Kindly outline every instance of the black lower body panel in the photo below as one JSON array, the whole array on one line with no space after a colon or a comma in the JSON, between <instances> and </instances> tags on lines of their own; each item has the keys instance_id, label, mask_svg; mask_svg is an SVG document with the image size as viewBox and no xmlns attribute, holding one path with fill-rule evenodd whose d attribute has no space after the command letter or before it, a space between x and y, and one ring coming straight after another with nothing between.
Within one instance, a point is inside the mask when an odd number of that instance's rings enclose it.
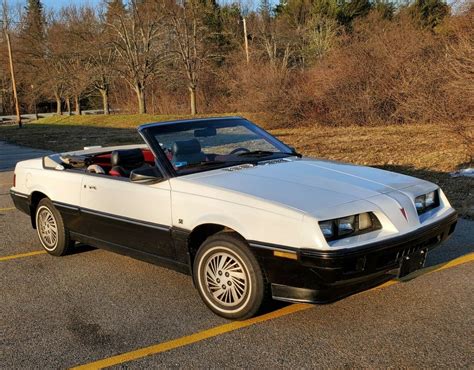
<instances>
[{"instance_id":1,"label":"black lower body panel","mask_svg":"<svg viewBox=\"0 0 474 370\"><path fill-rule=\"evenodd\" d=\"M179 262L173 259L170 259L140 250L113 243L74 232L71 232L71 238L76 241L102 249L114 252L147 262L164 267L189 275L190 273L189 266L188 264Z\"/></svg>"},{"instance_id":2,"label":"black lower body panel","mask_svg":"<svg viewBox=\"0 0 474 370\"><path fill-rule=\"evenodd\" d=\"M30 206L30 202L29 197L25 194L20 193L10 190L10 195L14 204L17 209L29 215L30 215L31 211Z\"/></svg>"},{"instance_id":3,"label":"black lower body panel","mask_svg":"<svg viewBox=\"0 0 474 370\"><path fill-rule=\"evenodd\" d=\"M330 302L360 291L373 287L393 278L399 276L400 272L410 272L423 265L420 255L436 247L453 233L457 220L457 213L453 213L429 225L421 227L413 232L360 247L341 250L327 250L323 251L270 246L262 247L263 243L249 242L258 257L266 276L272 287L272 295L274 299L287 301L321 303ZM287 250L295 258L283 258L274 253L275 248ZM404 261L404 268L400 271L402 261ZM412 263L405 263L412 258Z\"/></svg>"},{"instance_id":4,"label":"black lower body panel","mask_svg":"<svg viewBox=\"0 0 474 370\"><path fill-rule=\"evenodd\" d=\"M352 284L327 287L319 287L319 289L315 289L301 288L277 284L271 284L271 290L273 299L278 300L292 302L325 304L333 302L365 290L375 287L396 277L396 273L388 273L390 272L375 276L369 279L358 282Z\"/></svg>"}]
</instances>

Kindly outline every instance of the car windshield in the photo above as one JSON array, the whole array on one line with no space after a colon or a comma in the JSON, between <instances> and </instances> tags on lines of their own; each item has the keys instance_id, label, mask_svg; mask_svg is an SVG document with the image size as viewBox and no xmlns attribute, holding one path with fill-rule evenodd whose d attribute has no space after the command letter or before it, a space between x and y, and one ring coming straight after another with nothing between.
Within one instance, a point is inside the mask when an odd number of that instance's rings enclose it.
<instances>
[{"instance_id":1,"label":"car windshield","mask_svg":"<svg viewBox=\"0 0 474 370\"><path fill-rule=\"evenodd\" d=\"M185 122L157 124L146 129L147 135L155 146L159 146L178 175L187 174L246 163L256 164L260 161L264 161L294 155L293 150L246 119L218 119L191 121Z\"/></svg>"}]
</instances>

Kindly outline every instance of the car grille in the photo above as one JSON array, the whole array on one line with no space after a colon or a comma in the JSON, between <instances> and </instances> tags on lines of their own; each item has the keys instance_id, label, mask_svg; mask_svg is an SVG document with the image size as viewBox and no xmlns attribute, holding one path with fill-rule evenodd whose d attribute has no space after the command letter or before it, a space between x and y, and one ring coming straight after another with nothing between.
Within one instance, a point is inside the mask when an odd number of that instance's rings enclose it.
<instances>
[{"instance_id":1,"label":"car grille","mask_svg":"<svg viewBox=\"0 0 474 370\"><path fill-rule=\"evenodd\" d=\"M377 269L380 269L392 264L396 264L404 257L417 252L428 247L435 245L441 241L441 235L438 235L420 243L406 247L400 250L378 256L377 261Z\"/></svg>"}]
</instances>

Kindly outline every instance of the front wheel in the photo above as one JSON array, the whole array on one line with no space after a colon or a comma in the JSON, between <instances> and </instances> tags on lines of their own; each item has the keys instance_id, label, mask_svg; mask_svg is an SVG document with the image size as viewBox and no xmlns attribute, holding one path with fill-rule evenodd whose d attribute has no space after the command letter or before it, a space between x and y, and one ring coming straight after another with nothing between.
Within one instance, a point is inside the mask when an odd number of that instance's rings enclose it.
<instances>
[{"instance_id":1,"label":"front wheel","mask_svg":"<svg viewBox=\"0 0 474 370\"><path fill-rule=\"evenodd\" d=\"M44 249L50 254L56 256L61 256L67 254L72 249L73 243L70 239L68 230L65 228L64 223L60 214L49 199L45 198L40 201L36 210L36 228L39 239Z\"/></svg>"},{"instance_id":2,"label":"front wheel","mask_svg":"<svg viewBox=\"0 0 474 370\"><path fill-rule=\"evenodd\" d=\"M202 299L211 310L220 316L230 319L245 319L254 315L259 309L264 300L265 290L265 283L261 269L256 259L244 241L235 234L226 232L221 232L207 239L198 251L194 261L193 273L197 288Z\"/></svg>"}]
</instances>

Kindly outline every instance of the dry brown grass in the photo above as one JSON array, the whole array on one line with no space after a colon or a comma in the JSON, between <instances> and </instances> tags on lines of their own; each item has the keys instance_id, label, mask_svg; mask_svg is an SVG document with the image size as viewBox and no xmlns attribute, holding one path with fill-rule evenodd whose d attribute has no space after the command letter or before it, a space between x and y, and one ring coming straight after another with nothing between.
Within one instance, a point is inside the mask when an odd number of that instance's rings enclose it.
<instances>
[{"instance_id":1,"label":"dry brown grass","mask_svg":"<svg viewBox=\"0 0 474 370\"><path fill-rule=\"evenodd\" d=\"M465 165L469 159L468 149L448 125L422 124L364 127L353 126L345 127L323 127L319 126L268 130L273 134L306 155L344 161L363 165L376 166L426 179L440 185L445 191L449 199L463 216L474 218L474 178L451 178L448 173ZM138 124L153 121L164 120L162 116L123 116L107 117L91 116L44 119L39 123L26 125L24 129L20 130L13 126L5 127L0 126L0 139L24 145L58 151L80 148L85 145L106 145L136 142L140 140L135 129ZM262 116L252 116L253 119L265 127ZM474 131L474 124L469 124L469 131ZM165 119L173 118L166 115Z\"/></svg>"}]
</instances>

